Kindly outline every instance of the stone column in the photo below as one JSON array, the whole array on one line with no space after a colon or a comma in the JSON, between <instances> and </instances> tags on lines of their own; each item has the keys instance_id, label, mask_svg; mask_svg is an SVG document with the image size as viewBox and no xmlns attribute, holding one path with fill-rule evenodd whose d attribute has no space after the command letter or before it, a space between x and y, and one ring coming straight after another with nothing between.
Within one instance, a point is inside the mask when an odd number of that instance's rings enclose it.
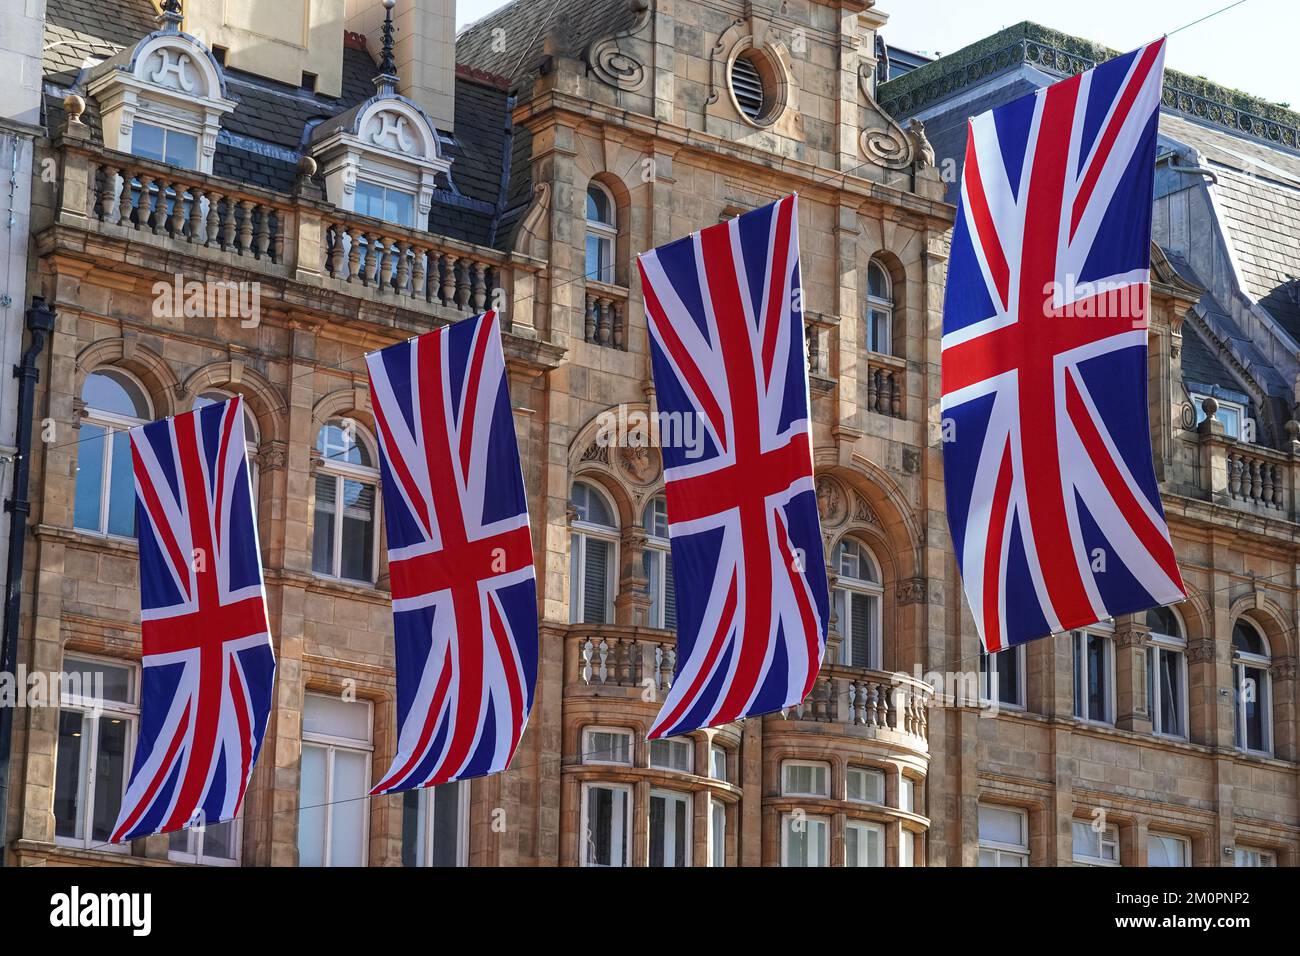
<instances>
[{"instance_id":1,"label":"stone column","mask_svg":"<svg viewBox=\"0 0 1300 956\"><path fill-rule=\"evenodd\" d=\"M647 534L640 525L631 525L623 529L619 552L620 556L619 585L615 603L615 624L642 627L648 626L651 600L648 590L648 579L645 575L643 561Z\"/></svg>"},{"instance_id":2,"label":"stone column","mask_svg":"<svg viewBox=\"0 0 1300 956\"><path fill-rule=\"evenodd\" d=\"M1150 629L1130 616L1117 624L1115 636L1116 724L1121 729L1147 734L1152 732L1152 717L1150 703L1147 699L1147 648Z\"/></svg>"}]
</instances>

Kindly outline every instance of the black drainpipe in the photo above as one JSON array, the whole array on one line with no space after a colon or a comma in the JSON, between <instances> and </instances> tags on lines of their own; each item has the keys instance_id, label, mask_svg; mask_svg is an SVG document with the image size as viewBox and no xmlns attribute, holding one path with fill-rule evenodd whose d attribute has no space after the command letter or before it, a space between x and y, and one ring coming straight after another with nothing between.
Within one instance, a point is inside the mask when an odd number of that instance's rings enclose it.
<instances>
[{"instance_id":1,"label":"black drainpipe","mask_svg":"<svg viewBox=\"0 0 1300 956\"><path fill-rule=\"evenodd\" d=\"M30 504L27 500L35 387L40 375L36 363L45 343L45 338L54 329L55 313L48 308L43 297L35 296L26 314L26 325L30 335L28 348L12 372L19 381L17 412L17 436L11 497L6 500L4 507L11 516L6 578L0 671L16 676L16 663L21 601L21 586ZM15 707L0 707L0 866L5 865L5 844L7 840L7 812L10 795L9 783ZM15 687L15 693L23 693L23 688Z\"/></svg>"}]
</instances>

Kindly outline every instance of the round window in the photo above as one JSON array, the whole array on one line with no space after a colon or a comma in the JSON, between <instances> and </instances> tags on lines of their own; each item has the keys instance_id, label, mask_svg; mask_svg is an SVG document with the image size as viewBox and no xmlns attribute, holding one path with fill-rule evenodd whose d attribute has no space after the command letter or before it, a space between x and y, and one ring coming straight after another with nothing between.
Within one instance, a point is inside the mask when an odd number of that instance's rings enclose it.
<instances>
[{"instance_id":1,"label":"round window","mask_svg":"<svg viewBox=\"0 0 1300 956\"><path fill-rule=\"evenodd\" d=\"M774 120L783 104L777 70L769 55L759 50L751 48L740 52L732 62L729 77L730 89L738 110L752 123L765 126Z\"/></svg>"}]
</instances>

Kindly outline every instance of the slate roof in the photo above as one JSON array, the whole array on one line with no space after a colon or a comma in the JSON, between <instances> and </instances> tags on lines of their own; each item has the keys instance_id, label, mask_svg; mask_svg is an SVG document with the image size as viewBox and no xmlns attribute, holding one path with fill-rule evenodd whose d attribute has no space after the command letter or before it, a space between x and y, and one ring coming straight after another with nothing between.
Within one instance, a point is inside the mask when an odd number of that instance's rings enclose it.
<instances>
[{"instance_id":1,"label":"slate roof","mask_svg":"<svg viewBox=\"0 0 1300 956\"><path fill-rule=\"evenodd\" d=\"M1181 116L1166 114L1161 117L1161 133L1198 150L1219 178L1214 189L1247 293L1269 312L1292 337L1300 341L1300 283L1290 281L1300 276L1300 156L1186 120Z\"/></svg>"},{"instance_id":2,"label":"slate roof","mask_svg":"<svg viewBox=\"0 0 1300 956\"><path fill-rule=\"evenodd\" d=\"M442 146L453 163L451 173L435 193L429 228L437 234L480 244L508 245L511 229L503 224L518 218L510 199L532 196L526 161L531 152L526 137L511 136L506 89L494 76L456 75L456 136L442 135ZM214 175L286 193L293 189L301 150L316 126L348 111L375 95L376 62L367 51L346 44L343 51L341 97L332 98L229 68L224 70L229 96L238 102L234 111L223 118L213 162ZM48 0L44 43L45 123L52 130L62 123L64 92L75 86L83 96L86 76L96 62L110 59L159 28L151 0ZM98 104L89 96L84 117L94 142L103 143ZM537 17L520 8L513 12L534 21ZM614 4L594 4L603 9L622 7ZM512 169L518 182L503 175Z\"/></svg>"},{"instance_id":3,"label":"slate roof","mask_svg":"<svg viewBox=\"0 0 1300 956\"><path fill-rule=\"evenodd\" d=\"M617 34L632 26L637 18L636 0L514 0L507 5L466 27L457 36L457 61L508 79L517 87L533 73L541 60L547 36L555 37L561 53L579 58L594 41Z\"/></svg>"}]
</instances>

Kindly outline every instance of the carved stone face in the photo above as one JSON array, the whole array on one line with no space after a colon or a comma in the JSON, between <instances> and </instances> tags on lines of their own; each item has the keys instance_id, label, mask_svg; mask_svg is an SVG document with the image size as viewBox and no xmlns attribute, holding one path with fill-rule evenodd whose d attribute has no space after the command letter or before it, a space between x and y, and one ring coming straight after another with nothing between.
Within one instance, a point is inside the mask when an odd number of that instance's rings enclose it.
<instances>
[{"instance_id":1,"label":"carved stone face","mask_svg":"<svg viewBox=\"0 0 1300 956\"><path fill-rule=\"evenodd\" d=\"M635 446L621 449L619 459L622 468L633 480L641 484L647 484L655 480L658 474L658 465L654 454L649 447L641 446Z\"/></svg>"},{"instance_id":2,"label":"carved stone face","mask_svg":"<svg viewBox=\"0 0 1300 956\"><path fill-rule=\"evenodd\" d=\"M832 525L839 523L846 515L846 504L843 492L835 481L827 477L823 476L817 479L816 486L819 513L823 524Z\"/></svg>"}]
</instances>

